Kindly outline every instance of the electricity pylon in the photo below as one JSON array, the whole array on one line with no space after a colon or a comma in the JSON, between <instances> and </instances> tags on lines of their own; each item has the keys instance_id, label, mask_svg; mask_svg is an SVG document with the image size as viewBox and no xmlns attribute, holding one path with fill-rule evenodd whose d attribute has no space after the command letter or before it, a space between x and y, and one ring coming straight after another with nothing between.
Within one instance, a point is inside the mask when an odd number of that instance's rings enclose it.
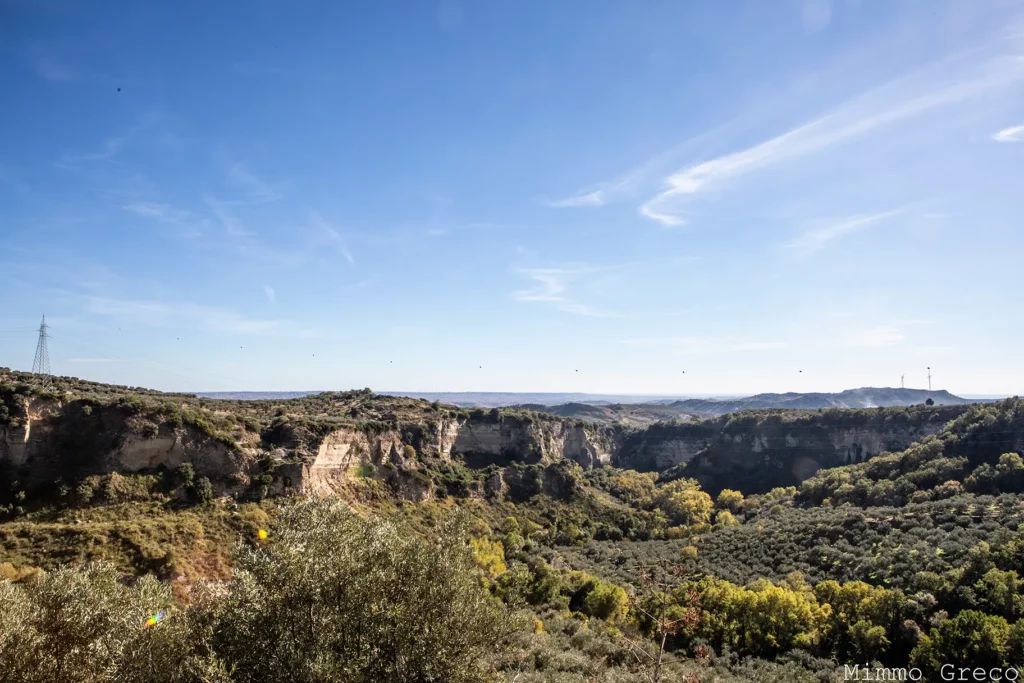
<instances>
[{"instance_id":1,"label":"electricity pylon","mask_svg":"<svg viewBox=\"0 0 1024 683\"><path fill-rule=\"evenodd\" d=\"M33 374L51 375L49 356L48 353L47 340L49 336L47 331L48 327L45 321L45 316L44 314L39 330L39 336L32 368Z\"/></svg>"}]
</instances>

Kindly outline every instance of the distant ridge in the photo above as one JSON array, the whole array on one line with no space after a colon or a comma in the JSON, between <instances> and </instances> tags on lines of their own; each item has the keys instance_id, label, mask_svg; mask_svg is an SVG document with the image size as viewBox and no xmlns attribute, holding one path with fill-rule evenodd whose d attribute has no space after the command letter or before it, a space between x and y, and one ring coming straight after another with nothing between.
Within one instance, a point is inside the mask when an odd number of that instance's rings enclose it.
<instances>
[{"instance_id":1,"label":"distant ridge","mask_svg":"<svg viewBox=\"0 0 1024 683\"><path fill-rule=\"evenodd\" d=\"M426 392L378 391L379 394L424 399L469 408L522 407L558 415L608 422L616 421L646 423L689 416L711 417L749 409L783 409L868 408L918 405L930 398L938 405L957 405L986 402L996 398L965 398L940 390L865 387L829 393L765 393L748 396L724 395L705 395L701 397L540 392ZM237 392L196 392L199 397L234 400L269 400L295 398L324 393L319 391L241 391Z\"/></svg>"},{"instance_id":2,"label":"distant ridge","mask_svg":"<svg viewBox=\"0 0 1024 683\"><path fill-rule=\"evenodd\" d=\"M670 406L684 412L704 416L715 416L750 409L804 409L893 407L919 405L930 399L937 405L958 405L985 402L985 399L968 399L954 395L945 390L935 390L865 387L834 393L785 393L781 394L767 393L741 398L727 399L688 399L672 402Z\"/></svg>"},{"instance_id":3,"label":"distant ridge","mask_svg":"<svg viewBox=\"0 0 1024 683\"><path fill-rule=\"evenodd\" d=\"M226 400L266 400L300 398L321 393L321 391L241 391L229 392L195 392L195 395L202 398L206 398Z\"/></svg>"},{"instance_id":4,"label":"distant ridge","mask_svg":"<svg viewBox=\"0 0 1024 683\"><path fill-rule=\"evenodd\" d=\"M425 399L463 407L502 407L525 404L553 405L565 403L582 403L590 405L630 404L668 404L686 398L686 395L652 395L602 394L543 392L418 392L383 390L375 390L376 394ZM327 390L315 391L246 391L224 392L194 392L199 397L233 400L269 400L302 397L322 393ZM730 398L736 395L704 395L699 396L719 398Z\"/></svg>"}]
</instances>

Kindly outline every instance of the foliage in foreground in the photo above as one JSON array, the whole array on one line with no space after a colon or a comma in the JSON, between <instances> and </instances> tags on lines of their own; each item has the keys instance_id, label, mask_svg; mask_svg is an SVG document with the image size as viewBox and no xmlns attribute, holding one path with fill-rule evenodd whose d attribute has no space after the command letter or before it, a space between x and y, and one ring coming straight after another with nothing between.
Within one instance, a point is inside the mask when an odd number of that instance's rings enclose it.
<instances>
[{"instance_id":1,"label":"foliage in foreground","mask_svg":"<svg viewBox=\"0 0 1024 683\"><path fill-rule=\"evenodd\" d=\"M361 519L339 502L304 501L283 511L272 537L263 544L241 550L235 575L228 584L199 586L190 607L175 610L169 588L152 578L142 578L132 586L121 585L113 568L95 563L81 570L65 569L19 584L0 580L0 681L73 683L79 681L358 681L484 681L489 674L481 663L518 626L503 607L483 589L463 527L453 521L429 538L406 533L386 521ZM163 609L169 610L160 622L145 628L145 619Z\"/></svg>"}]
</instances>

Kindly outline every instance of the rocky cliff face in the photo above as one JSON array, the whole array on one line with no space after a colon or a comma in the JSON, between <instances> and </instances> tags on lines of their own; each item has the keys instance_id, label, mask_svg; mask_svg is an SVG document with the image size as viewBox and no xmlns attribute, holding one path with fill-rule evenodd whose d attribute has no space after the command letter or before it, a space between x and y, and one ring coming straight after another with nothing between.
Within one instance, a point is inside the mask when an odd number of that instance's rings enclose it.
<instances>
[{"instance_id":1,"label":"rocky cliff face","mask_svg":"<svg viewBox=\"0 0 1024 683\"><path fill-rule=\"evenodd\" d=\"M485 410L459 414L443 410L423 410L420 421L381 421L330 426L314 420L279 415L259 421L232 419L213 429L218 413L205 408L178 411L173 401L145 409L125 401L54 400L28 397L4 406L7 416L0 424L0 475L27 487L52 485L58 477L67 482L96 474L151 472L191 464L197 476L209 477L219 493L241 492L250 486L265 486L272 492L324 493L338 490L350 481L368 477L384 481L404 496L417 500L432 495L430 472L464 481L457 468L495 468L502 473L492 485L495 490L522 489L522 466L546 467L567 461L588 469L608 464L639 470L670 471L670 476L694 476L713 492L725 486L751 491L799 483L821 468L862 461L887 450L899 450L937 431L963 408L953 407L887 411L838 411L819 413L743 413L698 423L660 423L638 430L581 424L577 421Z\"/></svg>"},{"instance_id":2,"label":"rocky cliff face","mask_svg":"<svg viewBox=\"0 0 1024 683\"><path fill-rule=\"evenodd\" d=\"M671 471L676 475L696 478L712 494L724 488L736 488L746 491L761 491L778 486L795 485L811 476L820 469L863 461L886 451L897 451L941 430L946 420L936 419L928 421L908 421L895 424L831 425L824 423L770 420L739 424L722 421L695 425L657 426L631 436L616 453L613 461L617 466L641 470Z\"/></svg>"},{"instance_id":3,"label":"rocky cliff face","mask_svg":"<svg viewBox=\"0 0 1024 683\"><path fill-rule=\"evenodd\" d=\"M17 426L0 427L0 460L6 461L17 467L21 467L39 450L41 445L46 444L52 436L53 428L53 417L61 412L61 405L53 401L44 401L33 399L25 403L22 416Z\"/></svg>"},{"instance_id":4,"label":"rocky cliff face","mask_svg":"<svg viewBox=\"0 0 1024 683\"><path fill-rule=\"evenodd\" d=\"M430 496L429 480L414 473L422 468L421 457L450 461L455 456L472 468L499 465L514 482L517 476L509 467L519 464L548 464L569 460L589 468L609 462L613 442L599 431L555 420L539 421L486 414L461 418L451 417L414 424L397 424L390 428L352 426L339 428L318 437L307 429L269 426L238 441L216 439L192 425L173 422L162 414L137 415L117 404L97 406L87 401L30 400L21 405L12 423L0 428L0 465L21 487L36 488L52 484L58 476L68 482L95 474L170 471L190 462L197 476L208 476L221 494L244 489L253 477L269 474L273 481L267 487L274 493L290 492L320 494L339 490L345 483L365 476L384 480L413 500ZM270 455L271 470L258 469L254 464Z\"/></svg>"},{"instance_id":5,"label":"rocky cliff face","mask_svg":"<svg viewBox=\"0 0 1024 683\"><path fill-rule=\"evenodd\" d=\"M246 484L252 460L245 452L215 439L191 425L146 421L134 417L127 411L115 405L98 407L87 401L33 400L24 403L15 423L0 427L0 466L8 478L27 489L46 488L59 479L67 482L98 474L147 472L160 469L173 470L186 462L192 465L196 475L209 477L222 490L229 488L229 479L235 487Z\"/></svg>"},{"instance_id":6,"label":"rocky cliff face","mask_svg":"<svg viewBox=\"0 0 1024 683\"><path fill-rule=\"evenodd\" d=\"M346 428L333 431L323 438L314 457L303 472L299 489L307 492L322 493L337 489L352 478L370 475L389 480L393 484L401 483L395 479L421 469L417 454L447 461L457 457L474 469L498 464L514 482L517 476L511 466L525 464L549 464L568 460L586 468L607 464L611 458L611 442L605 437L581 427L557 422L539 424L511 419L501 421L468 418L461 420L446 420L424 427L417 424L416 429L405 426L391 430L369 432ZM428 494L424 491L416 491L417 498ZM501 483L496 489L504 490L507 486Z\"/></svg>"}]
</instances>

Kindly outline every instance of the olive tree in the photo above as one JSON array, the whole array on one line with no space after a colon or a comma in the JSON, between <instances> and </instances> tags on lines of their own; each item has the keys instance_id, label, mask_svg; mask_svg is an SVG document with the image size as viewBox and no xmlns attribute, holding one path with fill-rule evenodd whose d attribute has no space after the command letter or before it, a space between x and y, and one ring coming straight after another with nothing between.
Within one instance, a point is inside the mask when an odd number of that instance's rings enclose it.
<instances>
[{"instance_id":1,"label":"olive tree","mask_svg":"<svg viewBox=\"0 0 1024 683\"><path fill-rule=\"evenodd\" d=\"M170 683L226 680L221 669L208 653L202 653L203 640L188 612L177 612L159 624L159 628L145 628L148 617L171 607L173 598L169 588L152 577L144 577L130 585L126 584L112 565L97 563L78 568L66 568L21 582L0 581L0 681L67 683L114 681L129 683L140 681Z\"/></svg>"},{"instance_id":2,"label":"olive tree","mask_svg":"<svg viewBox=\"0 0 1024 683\"><path fill-rule=\"evenodd\" d=\"M337 501L302 501L284 510L266 543L242 550L228 593L215 614L214 649L233 668L232 679L238 683L285 681L311 682L324 680L457 683L484 680L486 672L481 663L517 627L504 608L482 586L462 522L451 520L432 537L424 537L380 519L364 520Z\"/></svg>"}]
</instances>

